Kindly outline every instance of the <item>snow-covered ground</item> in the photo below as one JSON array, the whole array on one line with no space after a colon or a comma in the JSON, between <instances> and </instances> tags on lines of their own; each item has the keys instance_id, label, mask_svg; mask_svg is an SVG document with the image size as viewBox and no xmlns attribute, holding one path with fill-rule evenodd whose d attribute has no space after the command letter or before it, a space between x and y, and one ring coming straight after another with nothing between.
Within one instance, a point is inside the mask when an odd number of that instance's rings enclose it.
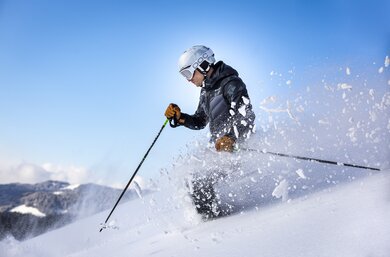
<instances>
[{"instance_id":1,"label":"snow-covered ground","mask_svg":"<svg viewBox=\"0 0 390 257\"><path fill-rule=\"evenodd\" d=\"M79 187L81 185L79 184L72 184L74 185L70 185L68 186L63 188L62 190L73 190Z\"/></svg>"},{"instance_id":2,"label":"snow-covered ground","mask_svg":"<svg viewBox=\"0 0 390 257\"><path fill-rule=\"evenodd\" d=\"M283 202L281 201L261 208L248 210L234 215L207 222L200 221L190 208L185 206L174 208L169 203L173 198L166 195L163 189L142 198L120 205L113 216L112 228L105 229L99 234L99 224L105 220L108 211L96 215L30 240L20 243L10 239L4 241L0 244L1 256L75 256L196 256L224 256L228 257L239 256L308 256L319 257L323 256L358 257L390 257L390 176L386 170L381 173L365 177L350 183L344 183L310 194Z\"/></svg>"},{"instance_id":3,"label":"snow-covered ground","mask_svg":"<svg viewBox=\"0 0 390 257\"><path fill-rule=\"evenodd\" d=\"M43 213L38 209L33 207L31 207L27 206L23 204L23 205L18 206L10 210L10 212L15 212L23 214L31 214L40 217L44 217L47 215Z\"/></svg>"}]
</instances>

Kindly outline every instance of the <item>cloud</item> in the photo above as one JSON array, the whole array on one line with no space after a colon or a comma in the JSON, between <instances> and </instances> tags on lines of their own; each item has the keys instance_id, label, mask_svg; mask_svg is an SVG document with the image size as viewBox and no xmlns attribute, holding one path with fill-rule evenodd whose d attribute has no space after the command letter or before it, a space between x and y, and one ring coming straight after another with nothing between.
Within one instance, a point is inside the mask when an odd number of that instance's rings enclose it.
<instances>
[{"instance_id":1,"label":"cloud","mask_svg":"<svg viewBox=\"0 0 390 257\"><path fill-rule=\"evenodd\" d=\"M74 165L66 166L58 165L50 163L46 163L42 165L38 165L29 163L23 163L16 165L0 165L0 184L19 182L17 183L36 183L48 180L57 180L64 181L74 184L81 183L90 182L91 174L89 170L84 167L80 166L72 166Z\"/></svg>"},{"instance_id":2,"label":"cloud","mask_svg":"<svg viewBox=\"0 0 390 257\"><path fill-rule=\"evenodd\" d=\"M1 167L0 172L0 182L3 183L18 182L22 183L35 182L45 180L46 176L47 178L47 173L43 168L33 164L23 163L16 166Z\"/></svg>"},{"instance_id":3,"label":"cloud","mask_svg":"<svg viewBox=\"0 0 390 257\"><path fill-rule=\"evenodd\" d=\"M46 163L41 166L45 169L45 170L49 172L50 174L51 179L55 180L66 181L73 183L79 184L85 182L90 178L89 173L89 171L84 167L70 165L72 166L67 166L57 165L49 163Z\"/></svg>"},{"instance_id":4,"label":"cloud","mask_svg":"<svg viewBox=\"0 0 390 257\"><path fill-rule=\"evenodd\" d=\"M114 178L107 178L107 176L100 177L95 173L85 167L81 166L68 165L68 166L50 163L45 163L40 165L24 162L16 165L1 161L0 162L0 184L15 183L25 183L32 184L50 180L63 181L72 184L78 184L93 183L113 187L119 189L123 189L125 186L127 181L119 181ZM148 187L146 182L142 177L137 175L134 179L143 190ZM134 182L129 188L134 189Z\"/></svg>"}]
</instances>

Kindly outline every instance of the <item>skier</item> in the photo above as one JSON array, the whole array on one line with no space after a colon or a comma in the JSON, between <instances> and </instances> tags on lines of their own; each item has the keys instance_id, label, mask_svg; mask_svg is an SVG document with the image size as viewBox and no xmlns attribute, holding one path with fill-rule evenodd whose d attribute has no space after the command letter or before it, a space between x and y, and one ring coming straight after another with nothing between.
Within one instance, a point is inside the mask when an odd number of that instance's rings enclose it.
<instances>
[{"instance_id":1,"label":"skier","mask_svg":"<svg viewBox=\"0 0 390 257\"><path fill-rule=\"evenodd\" d=\"M213 51L208 47L201 45L196 45L185 51L179 58L179 71L188 81L201 88L198 107L195 113L191 115L182 112L179 106L173 103L169 104L165 112L165 116L172 122L174 127L181 126L196 130L203 129L208 123L211 134L210 142L215 145L215 149L218 151L232 152L241 143L248 139L254 131L254 125L255 117L246 87L239 75L237 71L222 61L216 62ZM215 204L210 202L204 203L200 203L201 199L209 199L214 200L215 196L212 186L216 181L208 179L205 181L195 178L192 183L194 188L193 199L199 213L205 214L209 217L219 216L213 210Z\"/></svg>"},{"instance_id":2,"label":"skier","mask_svg":"<svg viewBox=\"0 0 390 257\"><path fill-rule=\"evenodd\" d=\"M179 126L182 125L188 128L197 130L202 129L209 123L211 135L210 142L214 143L217 151L222 151L233 152L235 143L239 143L248 139L254 128L255 115L252 108L246 87L235 69L221 61L215 63L215 59L213 51L207 46L197 45L190 48L183 53L179 60L179 71L188 81L193 83L196 87L201 87L199 104L195 114L191 115L181 112L181 109L176 104L170 103L166 110L165 116Z\"/></svg>"}]
</instances>

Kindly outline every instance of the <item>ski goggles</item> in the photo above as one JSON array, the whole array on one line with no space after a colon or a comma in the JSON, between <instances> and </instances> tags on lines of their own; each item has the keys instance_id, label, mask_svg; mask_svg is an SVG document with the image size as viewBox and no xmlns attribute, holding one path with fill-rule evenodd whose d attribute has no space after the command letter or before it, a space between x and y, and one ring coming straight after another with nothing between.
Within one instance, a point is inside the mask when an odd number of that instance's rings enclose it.
<instances>
[{"instance_id":1,"label":"ski goggles","mask_svg":"<svg viewBox=\"0 0 390 257\"><path fill-rule=\"evenodd\" d=\"M193 77L194 73L197 68L199 68L203 70L200 66L201 65L203 61L207 61L207 59L213 55L213 53L210 49L207 51L201 56L191 65L185 67L179 71L186 79L190 81Z\"/></svg>"}]
</instances>

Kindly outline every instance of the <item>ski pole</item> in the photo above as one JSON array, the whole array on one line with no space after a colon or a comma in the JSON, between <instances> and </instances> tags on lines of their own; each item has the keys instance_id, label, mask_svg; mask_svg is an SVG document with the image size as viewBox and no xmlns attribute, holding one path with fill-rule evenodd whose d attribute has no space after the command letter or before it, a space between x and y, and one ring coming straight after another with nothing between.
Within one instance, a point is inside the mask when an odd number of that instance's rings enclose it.
<instances>
[{"instance_id":1,"label":"ski pole","mask_svg":"<svg viewBox=\"0 0 390 257\"><path fill-rule=\"evenodd\" d=\"M331 161L314 158L297 156L293 155L286 154L273 152L265 150L259 150L247 148L240 148L240 150L248 151L252 152L256 152L260 153L267 154L284 157L292 158L302 160L320 162L318 163L323 163L335 165L344 166L357 168L366 169L378 171L382 171L380 169L376 168L369 167L358 165L346 163Z\"/></svg>"},{"instance_id":2,"label":"ski pole","mask_svg":"<svg viewBox=\"0 0 390 257\"><path fill-rule=\"evenodd\" d=\"M165 127L168 122L168 118L164 123L153 142L147 151L142 160L136 169L126 186L119 197L113 208L109 214L99 232L101 232L106 226L107 222L117 206L124 194L134 178L138 171L142 165L144 161L148 155L150 151L159 137L161 133Z\"/></svg>"}]
</instances>

